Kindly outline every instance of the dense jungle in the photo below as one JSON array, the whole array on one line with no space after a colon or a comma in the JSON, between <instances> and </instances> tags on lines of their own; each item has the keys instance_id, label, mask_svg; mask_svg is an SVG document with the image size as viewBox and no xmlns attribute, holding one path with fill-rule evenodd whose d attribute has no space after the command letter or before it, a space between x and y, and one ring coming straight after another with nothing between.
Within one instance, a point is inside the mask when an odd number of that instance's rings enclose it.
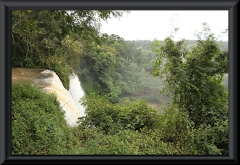
<instances>
[{"instance_id":1,"label":"dense jungle","mask_svg":"<svg viewBox=\"0 0 240 165\"><path fill-rule=\"evenodd\" d=\"M207 24L203 23L201 32L196 34L196 40L185 40L175 41L172 36L158 40L125 40L120 36L113 34L100 33L101 21L113 18L120 18L124 13L128 13L132 11L92 10L17 10L12 12L12 67L43 69L55 71L65 88L69 90L69 77L73 72L77 75L86 94L79 102L86 107L85 112L86 116L82 116L78 118L77 126L69 126L64 118L64 113L55 95L45 93L29 82L12 83L12 147L11 154L16 155L161 155L228 155L228 42L218 41Z\"/></svg>"}]
</instances>

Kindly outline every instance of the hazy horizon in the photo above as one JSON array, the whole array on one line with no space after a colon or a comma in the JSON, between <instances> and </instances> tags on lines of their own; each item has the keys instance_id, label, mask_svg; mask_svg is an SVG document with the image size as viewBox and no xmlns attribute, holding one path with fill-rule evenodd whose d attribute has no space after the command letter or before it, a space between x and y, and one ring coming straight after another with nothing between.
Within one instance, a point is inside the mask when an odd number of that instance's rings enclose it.
<instances>
[{"instance_id":1,"label":"hazy horizon","mask_svg":"<svg viewBox=\"0 0 240 165\"><path fill-rule=\"evenodd\" d=\"M100 30L101 33L113 34L118 35L126 40L153 40L155 39L162 40L172 34L174 35L174 40L179 40L183 39L192 40L197 40L197 37L194 36L196 33L202 31L203 24L201 23L205 22L210 26L211 31L217 39L219 41L228 41L228 33L221 33L227 29L228 29L228 10L214 11L208 11L204 10L198 11L165 11L147 10L143 11L135 10L129 13L125 13L120 19L114 18L110 19L107 21L101 21L102 26ZM173 34L174 32L174 28L179 28L177 32Z\"/></svg>"}]
</instances>

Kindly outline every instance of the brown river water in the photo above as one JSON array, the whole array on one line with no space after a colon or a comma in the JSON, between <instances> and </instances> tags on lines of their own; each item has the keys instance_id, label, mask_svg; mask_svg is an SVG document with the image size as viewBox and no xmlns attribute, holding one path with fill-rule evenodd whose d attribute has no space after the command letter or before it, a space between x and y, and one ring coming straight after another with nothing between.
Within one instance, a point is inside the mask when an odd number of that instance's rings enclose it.
<instances>
[{"instance_id":1,"label":"brown river water","mask_svg":"<svg viewBox=\"0 0 240 165\"><path fill-rule=\"evenodd\" d=\"M18 83L22 81L27 81L39 87L43 92L47 93L51 93L55 94L57 98L60 103L60 105L65 113L65 119L69 126L75 126L77 125L78 117L85 116L84 112L85 108L79 102L80 98L81 98L85 95L80 83L78 77L74 74L69 77L70 79L69 90L65 89L62 83L59 78L54 71L43 69L39 69L19 68L12 68L12 83Z\"/></svg>"}]
</instances>

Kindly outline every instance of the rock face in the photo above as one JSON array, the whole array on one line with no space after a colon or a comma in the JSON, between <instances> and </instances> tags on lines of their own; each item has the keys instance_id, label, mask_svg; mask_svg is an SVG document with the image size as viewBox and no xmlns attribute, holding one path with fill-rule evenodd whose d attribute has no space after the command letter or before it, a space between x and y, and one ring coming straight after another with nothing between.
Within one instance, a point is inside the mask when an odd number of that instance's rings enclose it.
<instances>
[{"instance_id":1,"label":"rock face","mask_svg":"<svg viewBox=\"0 0 240 165\"><path fill-rule=\"evenodd\" d=\"M34 84L41 88L44 92L48 93L52 93L55 94L57 98L60 103L60 105L65 113L65 119L69 126L76 126L79 117L85 116L84 112L85 108L79 102L80 98L81 98L85 95L83 90L81 87L80 82L77 76L77 75L74 74L68 78L70 78L70 87L69 91L65 89L62 83L59 78L54 71L42 69L38 69L18 68L13 68L12 71L12 83L15 83L23 81L28 81L33 84Z\"/></svg>"}]
</instances>

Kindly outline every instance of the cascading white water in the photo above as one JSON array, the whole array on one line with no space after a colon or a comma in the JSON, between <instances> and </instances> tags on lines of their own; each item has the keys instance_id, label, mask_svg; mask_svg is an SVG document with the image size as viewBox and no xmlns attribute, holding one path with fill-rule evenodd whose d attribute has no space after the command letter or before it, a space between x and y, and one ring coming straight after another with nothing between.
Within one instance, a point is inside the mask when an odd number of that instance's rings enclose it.
<instances>
[{"instance_id":1,"label":"cascading white water","mask_svg":"<svg viewBox=\"0 0 240 165\"><path fill-rule=\"evenodd\" d=\"M55 72L48 70L46 70L40 73L45 74L49 74L53 76L46 78L43 80L51 85L49 85L43 88L43 90L49 93L54 93L59 101L62 108L65 112L65 118L67 122L70 126L76 126L79 117L85 116L84 112L85 108L79 103L80 97L81 99L84 95L84 91L81 87L79 79L78 79L77 75L73 74L73 75L68 78L70 78L70 82L69 87L70 87L69 91L65 89L63 85L58 76L57 76Z\"/></svg>"},{"instance_id":2,"label":"cascading white water","mask_svg":"<svg viewBox=\"0 0 240 165\"><path fill-rule=\"evenodd\" d=\"M85 111L85 107L79 102L81 98L85 96L85 94L81 86L81 84L78 77L74 72L69 78L70 78L69 91L70 95L71 95L76 105L77 106L80 113L81 118L82 116L86 116Z\"/></svg>"},{"instance_id":3,"label":"cascading white water","mask_svg":"<svg viewBox=\"0 0 240 165\"><path fill-rule=\"evenodd\" d=\"M80 98L81 98L85 95L77 75L75 74L74 74L68 78L70 78L69 90L66 90L63 85L61 81L55 72L50 70L40 69L18 68L13 68L12 71L12 82L15 83L20 82L24 80L26 80L39 87L45 92L47 93L51 93L55 94L59 102L62 109L65 113L64 116L66 121L68 125L72 126L76 126L79 117L85 116L85 107L80 104L79 102Z\"/></svg>"}]
</instances>

